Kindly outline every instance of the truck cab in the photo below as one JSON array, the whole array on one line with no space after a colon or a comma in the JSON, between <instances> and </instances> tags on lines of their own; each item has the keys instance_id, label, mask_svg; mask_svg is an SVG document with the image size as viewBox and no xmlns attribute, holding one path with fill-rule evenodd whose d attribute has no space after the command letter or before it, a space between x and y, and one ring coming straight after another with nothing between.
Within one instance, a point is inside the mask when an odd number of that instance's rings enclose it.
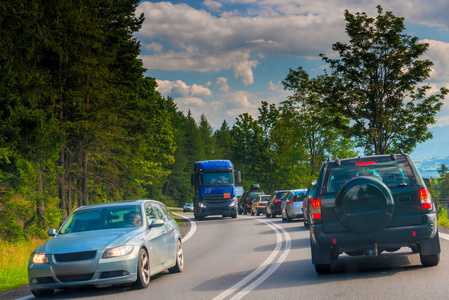
<instances>
[{"instance_id":1,"label":"truck cab","mask_svg":"<svg viewBox=\"0 0 449 300\"><path fill-rule=\"evenodd\" d=\"M237 197L235 184L241 182L241 175L240 171L235 171L232 163L228 160L212 160L208 161L198 161L194 163L194 172L191 176L191 182L195 189L194 208L194 215L196 220L201 220L210 215L219 215L226 217L237 218L237 212L236 206L237 202Z\"/></svg>"}]
</instances>

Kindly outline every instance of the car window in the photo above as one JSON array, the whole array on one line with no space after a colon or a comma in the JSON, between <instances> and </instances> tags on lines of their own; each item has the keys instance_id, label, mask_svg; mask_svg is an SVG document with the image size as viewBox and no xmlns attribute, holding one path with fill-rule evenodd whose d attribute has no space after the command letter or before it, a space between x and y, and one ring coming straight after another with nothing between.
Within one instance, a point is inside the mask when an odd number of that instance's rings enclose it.
<instances>
[{"instance_id":1,"label":"car window","mask_svg":"<svg viewBox=\"0 0 449 300\"><path fill-rule=\"evenodd\" d=\"M145 208L145 210L146 216L149 222L150 225L153 220L157 219L156 215L150 203L146 203Z\"/></svg>"},{"instance_id":2,"label":"car window","mask_svg":"<svg viewBox=\"0 0 449 300\"><path fill-rule=\"evenodd\" d=\"M169 221L169 219L164 214L161 207L157 204L152 204L156 212L158 220L159 219L161 219L165 221Z\"/></svg>"},{"instance_id":3,"label":"car window","mask_svg":"<svg viewBox=\"0 0 449 300\"><path fill-rule=\"evenodd\" d=\"M174 220L172 215L169 211L166 206L161 206L162 208L162 210L167 219L167 220L172 221L170 220Z\"/></svg>"},{"instance_id":4,"label":"car window","mask_svg":"<svg viewBox=\"0 0 449 300\"><path fill-rule=\"evenodd\" d=\"M76 211L72 214L68 218L61 228L60 233L64 234L74 232L98 230L115 228L136 227L142 225L141 212L140 206L114 206L108 207L87 209Z\"/></svg>"},{"instance_id":5,"label":"car window","mask_svg":"<svg viewBox=\"0 0 449 300\"><path fill-rule=\"evenodd\" d=\"M350 180L359 177L364 176L376 178L386 184L390 188L402 186L416 185L416 179L409 165L405 160L401 162L396 160L378 161L373 160L373 161L360 162L337 166L328 169L325 178L325 193L336 193Z\"/></svg>"},{"instance_id":6,"label":"car window","mask_svg":"<svg viewBox=\"0 0 449 300\"><path fill-rule=\"evenodd\" d=\"M254 197L258 195L263 195L263 192L249 192L248 195L248 197Z\"/></svg>"}]
</instances>

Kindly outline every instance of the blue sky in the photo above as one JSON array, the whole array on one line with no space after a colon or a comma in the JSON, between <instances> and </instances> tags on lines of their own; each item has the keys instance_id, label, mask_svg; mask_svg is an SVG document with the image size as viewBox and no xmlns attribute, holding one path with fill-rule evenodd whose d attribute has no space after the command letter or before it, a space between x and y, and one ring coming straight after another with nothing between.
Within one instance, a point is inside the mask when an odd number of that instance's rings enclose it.
<instances>
[{"instance_id":1,"label":"blue sky","mask_svg":"<svg viewBox=\"0 0 449 300\"><path fill-rule=\"evenodd\" d=\"M347 42L343 13L346 8L352 13L365 12L371 17L377 17L376 5L380 4L385 11L392 11L395 16L405 18L406 34L418 37L420 41L429 43L429 50L422 58L427 58L435 62L429 83L434 91L444 86L449 88L449 6L446 0L384 0L374 3L370 0L221 0L204 0L200 1L173 1L167 2L143 1L138 5L137 14L144 13L145 21L137 36L142 46L141 59L148 70L146 75L157 79L160 93L173 97L180 110L186 112L190 109L196 119L204 113L213 127L218 128L225 119L231 126L238 115L246 112L257 117L261 101L277 104L287 99L290 93L283 90L281 83L290 69L302 66L312 77L322 73L324 65L318 54L332 55L331 45L336 42ZM443 127L433 132L449 132L449 98L436 118L437 122L433 127ZM434 155L449 155L448 149L442 149ZM415 152L424 155L426 147L418 147ZM436 136L431 143L440 138Z\"/></svg>"}]
</instances>

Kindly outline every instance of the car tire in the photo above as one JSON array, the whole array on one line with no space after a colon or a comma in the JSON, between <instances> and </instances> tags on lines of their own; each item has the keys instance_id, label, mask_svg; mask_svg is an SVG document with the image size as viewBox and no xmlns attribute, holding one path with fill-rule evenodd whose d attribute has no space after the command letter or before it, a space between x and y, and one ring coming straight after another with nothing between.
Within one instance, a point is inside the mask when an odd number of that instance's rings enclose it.
<instances>
[{"instance_id":1,"label":"car tire","mask_svg":"<svg viewBox=\"0 0 449 300\"><path fill-rule=\"evenodd\" d=\"M270 216L270 213L267 212L266 214L266 218L270 218L271 214Z\"/></svg>"},{"instance_id":2,"label":"car tire","mask_svg":"<svg viewBox=\"0 0 449 300\"><path fill-rule=\"evenodd\" d=\"M389 223L393 216L395 207L393 197L390 189L381 181L373 177L363 176L348 181L340 190L337 194L335 204L336 213L341 223L349 230L356 233L374 233L384 228Z\"/></svg>"},{"instance_id":3,"label":"car tire","mask_svg":"<svg viewBox=\"0 0 449 300\"><path fill-rule=\"evenodd\" d=\"M235 213L231 215L231 218L235 218L233 219L237 218L237 213Z\"/></svg>"},{"instance_id":4,"label":"car tire","mask_svg":"<svg viewBox=\"0 0 449 300\"><path fill-rule=\"evenodd\" d=\"M139 251L138 259L137 274L137 279L134 285L136 288L143 289L148 287L150 282L150 268L148 252L143 248Z\"/></svg>"},{"instance_id":5,"label":"car tire","mask_svg":"<svg viewBox=\"0 0 449 300\"><path fill-rule=\"evenodd\" d=\"M290 223L291 221L292 223L292 218L287 215L286 218L286 222Z\"/></svg>"},{"instance_id":6,"label":"car tire","mask_svg":"<svg viewBox=\"0 0 449 300\"><path fill-rule=\"evenodd\" d=\"M172 273L179 273L183 271L184 267L184 257L182 248L182 244L180 240L179 239L177 243L176 258L176 262L175 266L169 269L169 272Z\"/></svg>"},{"instance_id":7,"label":"car tire","mask_svg":"<svg viewBox=\"0 0 449 300\"><path fill-rule=\"evenodd\" d=\"M251 210L251 216L254 216L255 215L253 210L252 212Z\"/></svg>"},{"instance_id":8,"label":"car tire","mask_svg":"<svg viewBox=\"0 0 449 300\"><path fill-rule=\"evenodd\" d=\"M316 273L320 275L330 274L331 272L331 265L329 264L317 264L319 265L314 265Z\"/></svg>"},{"instance_id":9,"label":"car tire","mask_svg":"<svg viewBox=\"0 0 449 300\"><path fill-rule=\"evenodd\" d=\"M38 298L49 297L53 295L54 291L55 290L31 290L31 294L32 293L34 297Z\"/></svg>"},{"instance_id":10,"label":"car tire","mask_svg":"<svg viewBox=\"0 0 449 300\"><path fill-rule=\"evenodd\" d=\"M258 212L257 210L256 216L259 216L260 214L259 210Z\"/></svg>"},{"instance_id":11,"label":"car tire","mask_svg":"<svg viewBox=\"0 0 449 300\"><path fill-rule=\"evenodd\" d=\"M438 254L424 255L420 254L420 260L422 265L426 267L435 266L439 264L440 258L440 254Z\"/></svg>"},{"instance_id":12,"label":"car tire","mask_svg":"<svg viewBox=\"0 0 449 300\"><path fill-rule=\"evenodd\" d=\"M274 213L272 213L271 216L271 218L276 218L276 214Z\"/></svg>"}]
</instances>

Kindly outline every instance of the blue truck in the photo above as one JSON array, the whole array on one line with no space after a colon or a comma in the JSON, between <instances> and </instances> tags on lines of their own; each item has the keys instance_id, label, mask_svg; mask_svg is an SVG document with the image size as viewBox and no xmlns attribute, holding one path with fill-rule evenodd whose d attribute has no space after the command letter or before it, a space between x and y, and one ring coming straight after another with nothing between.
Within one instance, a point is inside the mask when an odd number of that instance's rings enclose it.
<instances>
[{"instance_id":1,"label":"blue truck","mask_svg":"<svg viewBox=\"0 0 449 300\"><path fill-rule=\"evenodd\" d=\"M201 220L210 215L219 215L226 217L237 218L237 200L235 184L241 182L241 172L234 170L233 164L228 160L210 160L208 161L200 161L194 162L194 171L191 175L191 184L195 187L194 210L194 216L196 220Z\"/></svg>"}]
</instances>

